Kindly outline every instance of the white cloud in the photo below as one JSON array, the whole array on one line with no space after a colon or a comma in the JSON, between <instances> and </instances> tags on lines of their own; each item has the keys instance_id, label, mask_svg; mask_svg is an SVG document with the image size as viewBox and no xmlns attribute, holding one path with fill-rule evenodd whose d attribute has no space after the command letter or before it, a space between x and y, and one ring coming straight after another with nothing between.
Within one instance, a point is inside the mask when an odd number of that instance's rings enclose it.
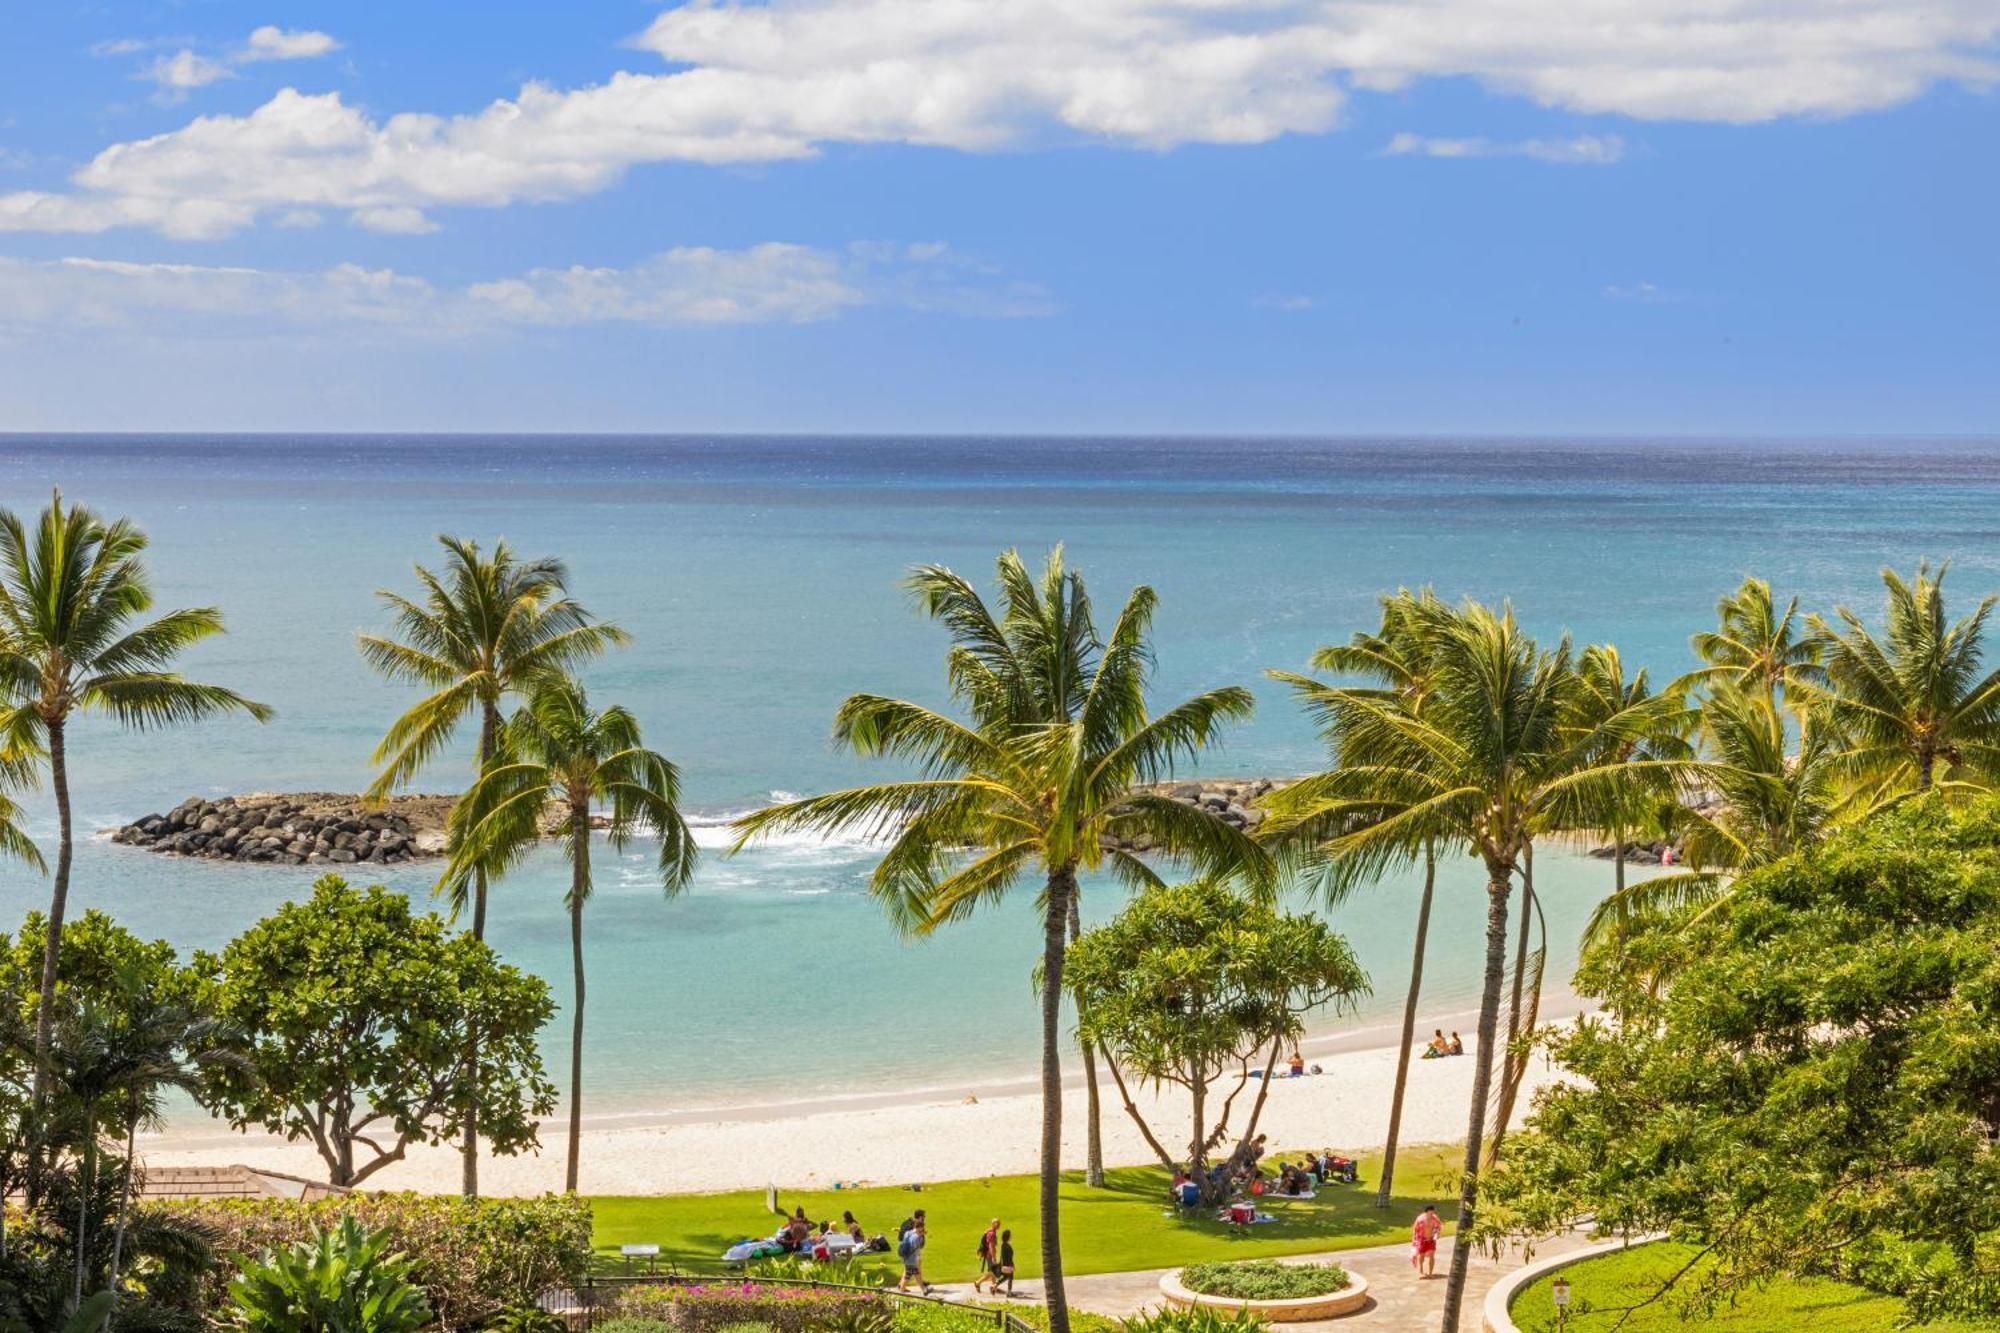
<instances>
[{"instance_id":1,"label":"white cloud","mask_svg":"<svg viewBox=\"0 0 2000 1333\"><path fill-rule=\"evenodd\" d=\"M173 102L183 100L190 91L233 76L228 64L199 55L189 48L183 48L173 54L158 57L136 77L157 84L160 99Z\"/></svg>"},{"instance_id":2,"label":"white cloud","mask_svg":"<svg viewBox=\"0 0 2000 1333\"><path fill-rule=\"evenodd\" d=\"M1465 77L1553 108L1639 118L1751 122L1796 115L1837 116L1895 105L1946 79L1986 85L1999 78L2000 9L1989 0L767 0L693 0L663 13L633 42L673 67L565 91L535 83L476 112L454 115L407 112L377 119L329 95L285 90L249 115L201 117L178 131L109 147L74 175L70 194L0 199L0 227L82 231L141 224L184 235L221 233L268 210L485 207L574 197L610 187L633 164L668 161L745 164L809 156L829 144L894 142L986 151L1068 139L1159 150L1187 143L1241 144L1335 128L1350 90L1395 90L1424 77Z\"/></svg>"},{"instance_id":3,"label":"white cloud","mask_svg":"<svg viewBox=\"0 0 2000 1333\"><path fill-rule=\"evenodd\" d=\"M1406 132L1395 135L1382 151L1386 156L1413 155L1449 159L1491 157L1523 157L1551 163L1581 165L1608 165L1621 161L1625 154L1624 140L1616 135L1583 135L1561 139L1540 138L1517 141L1495 141L1482 138L1450 138L1426 136Z\"/></svg>"},{"instance_id":4,"label":"white cloud","mask_svg":"<svg viewBox=\"0 0 2000 1333\"><path fill-rule=\"evenodd\" d=\"M233 58L240 63L270 60L292 60L318 58L339 50L342 45L328 34L314 30L286 30L273 25L264 25L253 30L242 49Z\"/></svg>"},{"instance_id":5,"label":"white cloud","mask_svg":"<svg viewBox=\"0 0 2000 1333\"><path fill-rule=\"evenodd\" d=\"M0 335L105 330L172 335L306 333L372 328L433 337L471 336L498 328L616 324L657 327L820 322L865 305L995 318L1042 314L1053 307L1039 287L1006 280L938 245L856 245L841 251L769 242L738 250L679 246L628 267L544 269L455 289L440 288L419 277L347 264L320 272L296 273L238 267L126 262L77 257L48 261L0 258Z\"/></svg>"},{"instance_id":6,"label":"white cloud","mask_svg":"<svg viewBox=\"0 0 2000 1333\"><path fill-rule=\"evenodd\" d=\"M439 230L438 225L427 217L420 209L404 206L377 206L357 210L351 215L354 224L368 230L392 234L425 234Z\"/></svg>"}]
</instances>

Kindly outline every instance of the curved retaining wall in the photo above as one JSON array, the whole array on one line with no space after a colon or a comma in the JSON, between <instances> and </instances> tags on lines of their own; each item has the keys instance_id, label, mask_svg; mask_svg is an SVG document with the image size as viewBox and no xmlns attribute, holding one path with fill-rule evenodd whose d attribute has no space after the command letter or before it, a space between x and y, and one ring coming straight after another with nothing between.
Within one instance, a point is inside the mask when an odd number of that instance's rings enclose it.
<instances>
[{"instance_id":1,"label":"curved retaining wall","mask_svg":"<svg viewBox=\"0 0 2000 1333\"><path fill-rule=\"evenodd\" d=\"M1600 1243L1530 1264L1505 1276L1489 1290L1483 1309L1482 1327L1486 1333L1520 1333L1518 1326L1512 1319L1509 1310L1513 1297L1521 1290L1541 1277L1585 1260L1663 1238L1657 1234Z\"/></svg>"},{"instance_id":2,"label":"curved retaining wall","mask_svg":"<svg viewBox=\"0 0 2000 1333\"><path fill-rule=\"evenodd\" d=\"M1169 1305L1178 1308L1202 1306L1225 1310L1249 1310L1274 1323L1304 1322L1336 1318L1357 1312L1367 1304L1368 1283L1358 1274L1348 1270L1349 1284L1338 1292L1309 1297L1279 1300L1255 1300L1208 1295L1189 1290L1179 1282L1180 1270L1176 1269L1162 1276L1159 1285L1163 1297Z\"/></svg>"}]
</instances>

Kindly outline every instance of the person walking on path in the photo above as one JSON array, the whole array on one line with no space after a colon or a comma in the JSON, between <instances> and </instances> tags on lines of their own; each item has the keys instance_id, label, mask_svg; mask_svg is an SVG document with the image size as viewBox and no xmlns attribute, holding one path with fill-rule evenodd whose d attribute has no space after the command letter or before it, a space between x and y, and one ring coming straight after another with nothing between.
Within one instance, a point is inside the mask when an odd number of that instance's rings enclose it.
<instances>
[{"instance_id":1,"label":"person walking on path","mask_svg":"<svg viewBox=\"0 0 2000 1333\"><path fill-rule=\"evenodd\" d=\"M1010 1298L1014 1295L1015 1261L1014 1249L1011 1238L1011 1229L1001 1231L999 1238L995 1288L996 1292L1004 1282L1006 1296Z\"/></svg>"},{"instance_id":2,"label":"person walking on path","mask_svg":"<svg viewBox=\"0 0 2000 1333\"><path fill-rule=\"evenodd\" d=\"M898 1291L905 1291L913 1280L924 1296L930 1294L931 1286L925 1279L922 1270L922 1251L927 1241L925 1212L920 1208L913 1214L911 1226L904 1232L899 1242L898 1251L903 1264L903 1272L897 1287Z\"/></svg>"},{"instance_id":3,"label":"person walking on path","mask_svg":"<svg viewBox=\"0 0 2000 1333\"><path fill-rule=\"evenodd\" d=\"M1000 1283L999 1264L1000 1218L994 1217L980 1238L977 1251L978 1273L974 1280L973 1289L976 1295L982 1288L982 1284L990 1283L993 1291L997 1294Z\"/></svg>"},{"instance_id":4,"label":"person walking on path","mask_svg":"<svg viewBox=\"0 0 2000 1333\"><path fill-rule=\"evenodd\" d=\"M1442 1231L1442 1222L1434 1205L1427 1205L1413 1222L1411 1263L1418 1271L1420 1278L1434 1277L1438 1241Z\"/></svg>"}]
</instances>

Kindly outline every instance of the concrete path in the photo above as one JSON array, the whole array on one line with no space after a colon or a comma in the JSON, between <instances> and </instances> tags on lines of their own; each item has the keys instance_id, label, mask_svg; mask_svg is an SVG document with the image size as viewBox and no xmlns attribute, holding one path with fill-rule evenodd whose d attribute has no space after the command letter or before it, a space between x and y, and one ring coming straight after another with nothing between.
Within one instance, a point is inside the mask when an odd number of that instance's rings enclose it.
<instances>
[{"instance_id":1,"label":"concrete path","mask_svg":"<svg viewBox=\"0 0 2000 1333\"><path fill-rule=\"evenodd\" d=\"M1453 1242L1448 1236L1440 1244L1436 1277L1420 1279L1410 1266L1408 1244L1290 1256L1291 1261L1335 1261L1368 1280L1369 1303L1355 1314L1335 1320L1273 1326L1288 1333L1342 1333L1343 1329L1372 1333L1437 1333ZM1144 1271L1076 1276L1067 1281L1067 1295L1074 1308L1115 1316L1126 1316L1160 1305L1158 1281L1167 1268ZM1518 1250L1496 1260L1476 1250L1470 1261L1460 1333L1479 1333L1483 1300L1500 1277L1528 1262ZM1537 1259L1567 1252L1589 1243L1584 1236L1563 1236L1537 1244ZM1016 1299L1038 1303L1042 1295L1039 1281L1020 1282ZM970 1285L954 1284L935 1288L938 1295L970 1296Z\"/></svg>"}]
</instances>

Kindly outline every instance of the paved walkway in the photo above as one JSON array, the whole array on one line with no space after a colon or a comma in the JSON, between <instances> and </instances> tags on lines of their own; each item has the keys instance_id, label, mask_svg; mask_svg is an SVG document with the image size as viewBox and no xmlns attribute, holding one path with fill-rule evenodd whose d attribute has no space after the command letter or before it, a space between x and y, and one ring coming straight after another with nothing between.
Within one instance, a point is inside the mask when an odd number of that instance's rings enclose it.
<instances>
[{"instance_id":1,"label":"paved walkway","mask_svg":"<svg viewBox=\"0 0 2000 1333\"><path fill-rule=\"evenodd\" d=\"M1335 1261L1368 1280L1370 1301L1358 1313L1339 1319L1277 1326L1289 1333L1363 1333L1437 1333L1453 1242L1449 1236L1440 1243L1436 1277L1421 1280L1410 1266L1408 1244L1285 1257L1298 1261ZM1073 1307L1112 1316L1126 1316L1160 1304L1158 1280L1168 1269L1076 1276L1067 1281L1067 1294ZM1478 1333L1485 1296L1500 1277L1527 1262L1517 1250L1497 1260L1475 1250L1470 1262L1460 1333ZM1589 1243L1585 1236L1566 1236L1540 1242L1534 1254L1537 1259L1567 1252ZM1040 1282L1020 1282L1017 1299L1040 1301ZM970 1295L968 1284L936 1287L939 1295Z\"/></svg>"}]
</instances>

